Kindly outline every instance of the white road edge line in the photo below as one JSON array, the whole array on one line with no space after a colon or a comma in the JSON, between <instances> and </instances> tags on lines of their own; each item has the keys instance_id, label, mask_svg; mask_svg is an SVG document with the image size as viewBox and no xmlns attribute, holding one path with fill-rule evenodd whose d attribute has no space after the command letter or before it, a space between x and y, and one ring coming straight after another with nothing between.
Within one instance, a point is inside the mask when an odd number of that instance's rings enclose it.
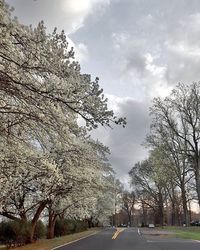
<instances>
[{"instance_id":1,"label":"white road edge line","mask_svg":"<svg viewBox=\"0 0 200 250\"><path fill-rule=\"evenodd\" d=\"M51 250L55 250L61 247L74 243L81 240L89 237L94 235L98 233L99 232L96 232L90 235L86 236L85 236L76 240L71 241L67 243L61 245L51 249Z\"/></svg>"}]
</instances>

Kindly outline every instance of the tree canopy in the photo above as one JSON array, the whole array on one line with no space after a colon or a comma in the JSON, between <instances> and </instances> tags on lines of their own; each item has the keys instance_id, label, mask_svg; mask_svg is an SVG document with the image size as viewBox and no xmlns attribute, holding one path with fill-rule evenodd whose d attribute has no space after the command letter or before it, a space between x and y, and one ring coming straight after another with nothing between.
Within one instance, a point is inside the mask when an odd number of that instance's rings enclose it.
<instances>
[{"instance_id":1,"label":"tree canopy","mask_svg":"<svg viewBox=\"0 0 200 250\"><path fill-rule=\"evenodd\" d=\"M75 60L74 49L69 47L64 31L57 33L56 27L51 34L47 34L45 26L42 20L37 27L26 26L20 23L16 18L12 18L11 9L4 0L0 0L0 144L1 148L0 155L0 214L10 219L30 222L29 242L33 240L34 231L38 220L42 214L48 214L49 226L49 237L53 237L54 233L55 220L60 216L65 216L82 219L102 220L112 213L112 202L106 203L104 199L112 201L112 191L110 181L113 177L113 170L106 158L110 150L98 141L92 140L88 135L88 130L96 128L100 125L110 127L114 124L126 125L125 118L117 118L108 107L108 103L99 84L99 79L92 80L92 76L81 72L80 64ZM80 126L77 121L80 117L85 121L85 125Z\"/></svg>"}]
</instances>

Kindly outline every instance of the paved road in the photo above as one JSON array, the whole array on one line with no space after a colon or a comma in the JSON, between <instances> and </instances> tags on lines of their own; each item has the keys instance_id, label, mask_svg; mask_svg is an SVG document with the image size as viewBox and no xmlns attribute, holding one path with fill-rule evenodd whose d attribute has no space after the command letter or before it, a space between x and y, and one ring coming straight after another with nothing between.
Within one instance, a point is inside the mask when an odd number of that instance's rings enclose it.
<instances>
[{"instance_id":1,"label":"paved road","mask_svg":"<svg viewBox=\"0 0 200 250\"><path fill-rule=\"evenodd\" d=\"M153 237L149 238L143 235L138 233L138 228L128 228L116 234L114 229L105 230L97 234L68 245L56 249L59 250L200 250L200 242L189 240L175 239L171 238Z\"/></svg>"}]
</instances>

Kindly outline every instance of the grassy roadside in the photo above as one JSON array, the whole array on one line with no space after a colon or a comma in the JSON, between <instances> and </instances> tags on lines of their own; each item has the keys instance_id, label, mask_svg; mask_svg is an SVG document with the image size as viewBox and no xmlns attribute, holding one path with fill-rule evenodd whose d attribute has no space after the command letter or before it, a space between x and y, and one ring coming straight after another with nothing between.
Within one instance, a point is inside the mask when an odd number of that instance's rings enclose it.
<instances>
[{"instance_id":1,"label":"grassy roadside","mask_svg":"<svg viewBox=\"0 0 200 250\"><path fill-rule=\"evenodd\" d=\"M187 239L200 240L200 227L179 227L167 226L161 229L168 230L174 232L176 237L179 238Z\"/></svg>"},{"instance_id":2,"label":"grassy roadside","mask_svg":"<svg viewBox=\"0 0 200 250\"><path fill-rule=\"evenodd\" d=\"M57 238L51 239L50 240L46 239L40 240L35 243L26 245L26 246L15 248L13 249L16 250L50 250L55 247L72 241L79 239L83 237L89 236L96 233L100 231L100 229L98 228L91 228L93 229L89 229L86 231L69 235ZM3 250L3 249L4 248L0 249Z\"/></svg>"}]
</instances>

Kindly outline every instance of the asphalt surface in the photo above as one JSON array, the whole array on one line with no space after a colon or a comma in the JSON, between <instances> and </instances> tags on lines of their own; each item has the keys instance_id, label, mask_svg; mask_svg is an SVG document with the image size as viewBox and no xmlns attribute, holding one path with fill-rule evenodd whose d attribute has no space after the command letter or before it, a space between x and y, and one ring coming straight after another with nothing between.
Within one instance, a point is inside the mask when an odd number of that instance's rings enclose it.
<instances>
[{"instance_id":1,"label":"asphalt surface","mask_svg":"<svg viewBox=\"0 0 200 250\"><path fill-rule=\"evenodd\" d=\"M153 235L146 235L142 233L136 228L127 228L120 232L120 228L116 234L116 229L110 229L104 230L97 234L67 245L57 248L57 250L200 250L200 241L187 240L179 239L169 237L164 237L156 235L152 236Z\"/></svg>"}]
</instances>

